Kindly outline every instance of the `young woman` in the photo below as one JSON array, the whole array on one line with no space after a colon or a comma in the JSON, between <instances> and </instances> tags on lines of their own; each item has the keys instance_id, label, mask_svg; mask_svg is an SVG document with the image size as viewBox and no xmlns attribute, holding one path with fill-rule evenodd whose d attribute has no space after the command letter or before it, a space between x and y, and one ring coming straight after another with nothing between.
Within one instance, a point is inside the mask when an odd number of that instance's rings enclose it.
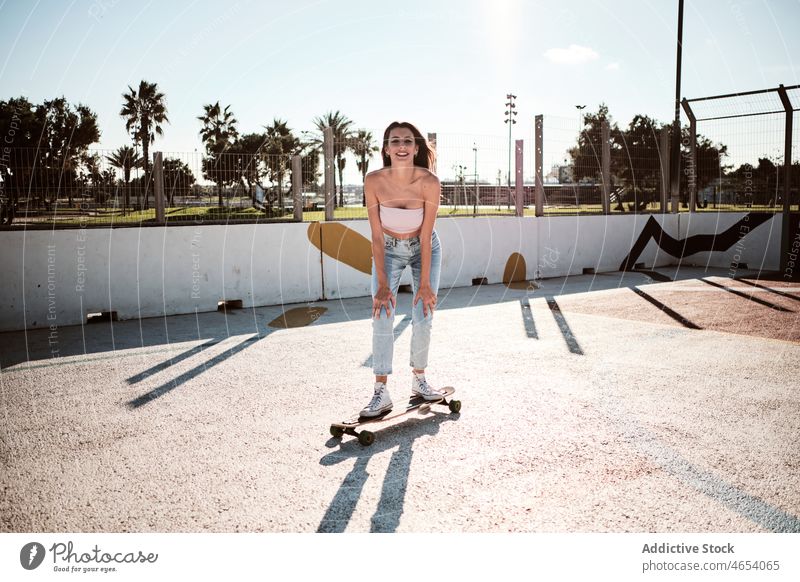
<instances>
[{"instance_id":1,"label":"young woman","mask_svg":"<svg viewBox=\"0 0 800 582\"><path fill-rule=\"evenodd\" d=\"M425 370L427 366L432 318L436 306L441 264L441 247L434 227L440 199L440 182L432 171L435 154L416 126L406 122L392 122L384 132L382 152L384 167L367 175L364 187L370 225L373 255L372 273L373 321L373 371L375 375L374 396L360 414L365 417L379 416L391 409L392 403L386 384L392 369L394 338L393 334L396 297L401 275L406 266L411 266L413 278L412 332L410 364L413 370L412 393L433 401L442 395L426 381Z\"/></svg>"}]
</instances>

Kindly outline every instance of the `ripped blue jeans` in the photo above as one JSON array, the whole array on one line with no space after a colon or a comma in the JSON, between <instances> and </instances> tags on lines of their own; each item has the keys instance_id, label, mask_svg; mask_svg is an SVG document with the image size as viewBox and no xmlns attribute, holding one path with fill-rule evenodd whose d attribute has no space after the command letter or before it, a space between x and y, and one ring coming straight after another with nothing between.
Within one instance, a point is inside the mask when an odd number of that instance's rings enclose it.
<instances>
[{"instance_id":1,"label":"ripped blue jeans","mask_svg":"<svg viewBox=\"0 0 800 582\"><path fill-rule=\"evenodd\" d=\"M396 299L402 273L408 265L412 270L412 290L415 297L420 286L421 270L421 248L419 236L408 239L399 239L384 233L384 266L388 284L392 294ZM390 306L388 316L385 308L381 310L378 318L372 318L373 334L373 373L378 376L388 375L392 373L395 310ZM420 299L412 308L412 333L410 357L410 365L416 369L425 369L427 365L433 314L429 312L426 317L423 313L423 303ZM430 274L430 285L434 293L438 294L441 266L441 248L438 236L434 230L432 237ZM373 298L378 290L378 278L373 260L371 289Z\"/></svg>"}]
</instances>

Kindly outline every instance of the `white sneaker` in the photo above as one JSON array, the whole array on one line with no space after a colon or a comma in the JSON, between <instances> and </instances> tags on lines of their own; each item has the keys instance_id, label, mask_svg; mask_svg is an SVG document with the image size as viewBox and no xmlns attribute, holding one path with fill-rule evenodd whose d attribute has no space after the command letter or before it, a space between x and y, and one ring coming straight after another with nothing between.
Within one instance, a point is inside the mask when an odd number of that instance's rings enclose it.
<instances>
[{"instance_id":1,"label":"white sneaker","mask_svg":"<svg viewBox=\"0 0 800 582\"><path fill-rule=\"evenodd\" d=\"M379 416L384 413L389 412L392 408L392 403L386 384L382 382L376 382L374 388L374 394L369 404L360 412L360 416L369 418Z\"/></svg>"},{"instance_id":2,"label":"white sneaker","mask_svg":"<svg viewBox=\"0 0 800 582\"><path fill-rule=\"evenodd\" d=\"M443 398L443 393L432 387L427 381L424 374L418 374L414 372L412 374L412 393L416 396L420 396L426 400L437 400Z\"/></svg>"}]
</instances>

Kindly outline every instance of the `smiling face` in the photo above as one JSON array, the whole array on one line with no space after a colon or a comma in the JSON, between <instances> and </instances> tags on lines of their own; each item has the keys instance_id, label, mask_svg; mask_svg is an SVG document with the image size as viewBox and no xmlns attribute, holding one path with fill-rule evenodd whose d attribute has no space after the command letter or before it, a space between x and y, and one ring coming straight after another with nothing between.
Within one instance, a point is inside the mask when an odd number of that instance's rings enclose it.
<instances>
[{"instance_id":1,"label":"smiling face","mask_svg":"<svg viewBox=\"0 0 800 582\"><path fill-rule=\"evenodd\" d=\"M389 134L388 141L385 147L385 152L389 157L393 166L398 165L413 165L414 158L420 149L416 143L414 134L410 129L403 127L392 128Z\"/></svg>"}]
</instances>

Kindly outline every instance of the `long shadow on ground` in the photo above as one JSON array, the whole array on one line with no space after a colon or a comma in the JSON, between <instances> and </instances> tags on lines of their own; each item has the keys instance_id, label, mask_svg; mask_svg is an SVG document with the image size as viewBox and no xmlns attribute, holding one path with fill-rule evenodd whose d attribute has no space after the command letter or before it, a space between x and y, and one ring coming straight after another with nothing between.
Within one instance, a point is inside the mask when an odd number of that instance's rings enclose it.
<instances>
[{"instance_id":1,"label":"long shadow on ground","mask_svg":"<svg viewBox=\"0 0 800 582\"><path fill-rule=\"evenodd\" d=\"M383 481L380 500L371 520L370 533L390 533L396 531L402 516L413 454L414 441L423 436L432 436L438 433L441 423L457 419L460 415L441 412L434 409L427 418L415 418L388 427L376 433L376 443L369 447L362 447L355 438L342 442L338 449L323 457L319 463L324 466L330 466L355 458L355 464L343 481L325 513L317 529L318 533L336 533L345 531L353 515L365 485L370 476L367 470L369 461L372 456L394 449ZM335 446L339 439L331 439L328 446Z\"/></svg>"}]
</instances>

